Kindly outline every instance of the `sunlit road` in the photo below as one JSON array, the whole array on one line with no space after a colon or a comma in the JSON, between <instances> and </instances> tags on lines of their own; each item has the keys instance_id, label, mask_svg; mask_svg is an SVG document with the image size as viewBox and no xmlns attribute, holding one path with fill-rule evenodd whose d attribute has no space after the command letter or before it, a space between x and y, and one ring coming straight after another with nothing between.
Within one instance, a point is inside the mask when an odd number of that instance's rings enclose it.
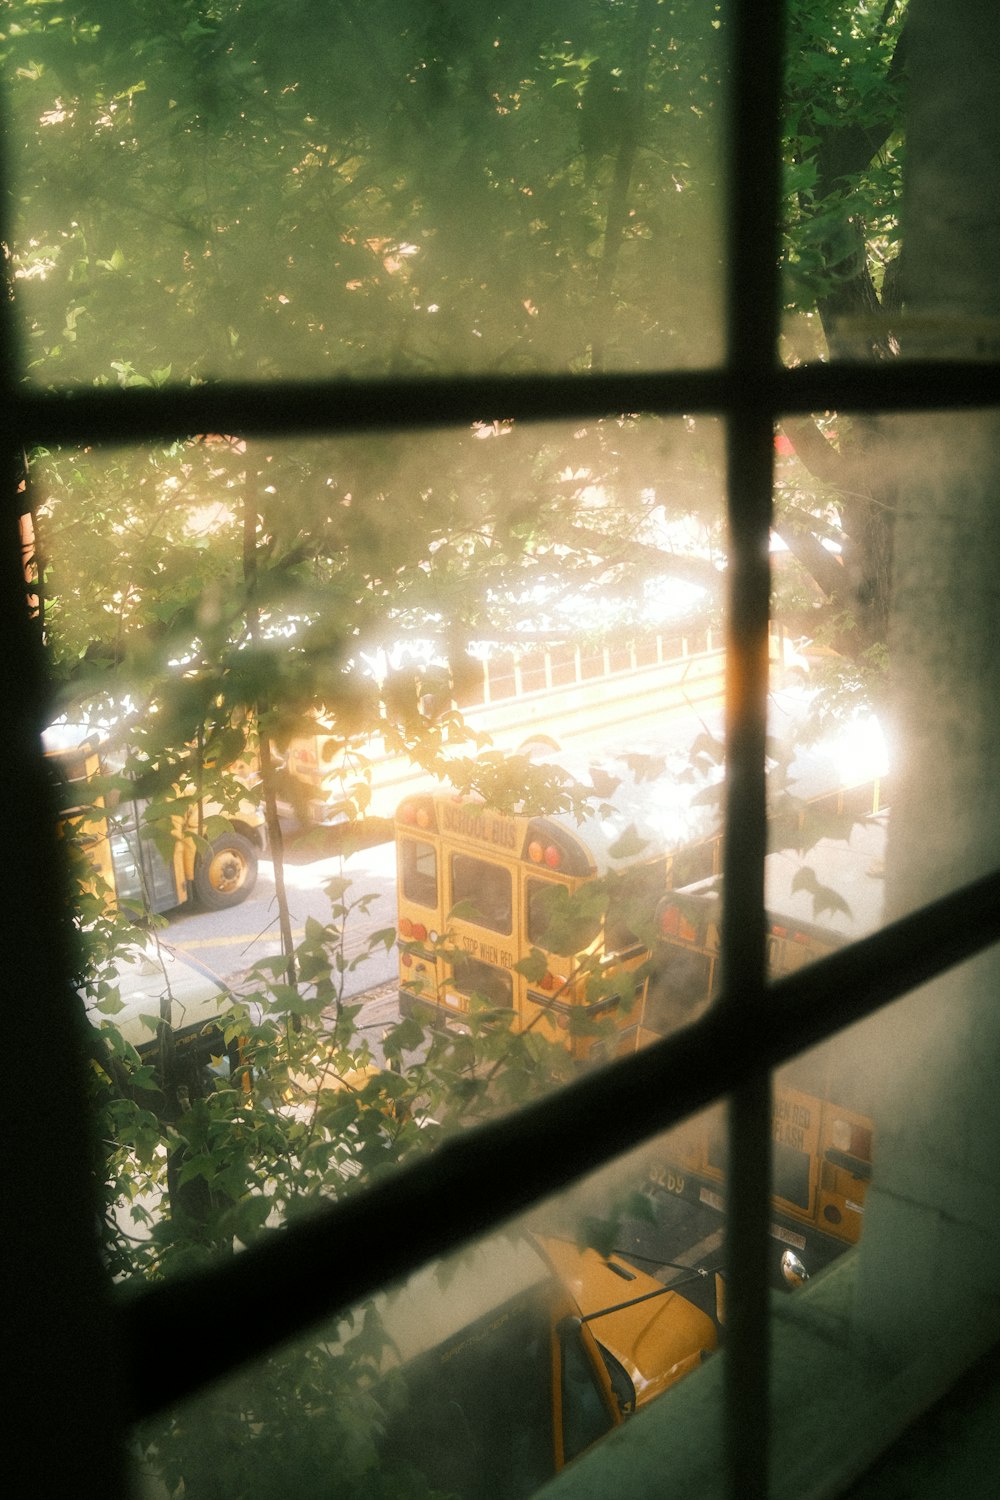
<instances>
[{"instance_id":1,"label":"sunlit road","mask_svg":"<svg viewBox=\"0 0 1000 1500\"><path fill-rule=\"evenodd\" d=\"M285 876L295 942L301 940L309 916L327 924L331 919L330 900L323 886L331 879L344 878L352 883L343 899L350 905L369 895L374 898L366 909L356 909L347 917L343 950L348 969L345 975L345 999L393 984L398 974L395 948L382 946L365 958L369 934L395 926L395 851L391 840L348 855L333 853L333 835L324 848L291 842L286 855ZM193 907L181 909L171 918L166 937L181 952L196 958L224 981L236 981L256 960L279 955L280 947L273 864L269 858L261 858L256 891L243 905L221 912L205 912ZM694 717L686 716L671 724L671 733L659 736L659 748L687 749L700 730L721 731L721 710ZM808 701L803 693L795 692L772 695L770 732L778 738L786 737ZM591 748L581 741L581 750L587 754Z\"/></svg>"},{"instance_id":2,"label":"sunlit road","mask_svg":"<svg viewBox=\"0 0 1000 1500\"><path fill-rule=\"evenodd\" d=\"M349 855L307 858L292 848L284 868L294 940L303 938L307 917L329 924L332 905L323 885L330 880L343 877L352 883L342 900L349 905L365 895L375 896L368 909L351 912L346 920L343 950L348 965L362 957L370 933L395 926L395 848L390 841ZM261 858L256 888L250 898L239 906L217 913L182 909L170 919L166 937L172 946L205 964L224 980L235 980L256 960L281 954L273 866L269 858ZM397 973L395 948L381 948L345 975L345 999L390 981Z\"/></svg>"}]
</instances>

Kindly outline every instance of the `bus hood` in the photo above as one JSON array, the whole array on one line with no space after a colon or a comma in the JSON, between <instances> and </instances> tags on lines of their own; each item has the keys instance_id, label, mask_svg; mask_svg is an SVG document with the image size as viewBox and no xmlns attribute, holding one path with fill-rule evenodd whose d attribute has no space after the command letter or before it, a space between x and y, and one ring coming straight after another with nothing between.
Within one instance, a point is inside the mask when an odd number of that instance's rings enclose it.
<instances>
[{"instance_id":1,"label":"bus hood","mask_svg":"<svg viewBox=\"0 0 1000 1500\"><path fill-rule=\"evenodd\" d=\"M589 1318L588 1326L599 1344L612 1354L627 1372L635 1388L637 1407L645 1404L701 1363L706 1354L717 1348L718 1334L711 1318L679 1293L664 1290L663 1284L615 1254L606 1259L593 1250L580 1251L571 1240L537 1237L537 1242L586 1317L599 1312L603 1315ZM661 1294L631 1306L621 1306L651 1293Z\"/></svg>"}]
</instances>

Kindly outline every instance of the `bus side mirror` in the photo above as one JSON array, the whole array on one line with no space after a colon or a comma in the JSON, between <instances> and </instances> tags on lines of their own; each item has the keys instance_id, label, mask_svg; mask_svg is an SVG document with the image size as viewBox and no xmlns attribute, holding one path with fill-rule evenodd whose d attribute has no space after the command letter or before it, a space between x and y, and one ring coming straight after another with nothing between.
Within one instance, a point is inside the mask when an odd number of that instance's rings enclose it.
<instances>
[{"instance_id":1,"label":"bus side mirror","mask_svg":"<svg viewBox=\"0 0 1000 1500\"><path fill-rule=\"evenodd\" d=\"M782 1277L786 1284L793 1288L801 1285L809 1279L809 1275L803 1263L792 1250L785 1250L782 1255L780 1265Z\"/></svg>"}]
</instances>

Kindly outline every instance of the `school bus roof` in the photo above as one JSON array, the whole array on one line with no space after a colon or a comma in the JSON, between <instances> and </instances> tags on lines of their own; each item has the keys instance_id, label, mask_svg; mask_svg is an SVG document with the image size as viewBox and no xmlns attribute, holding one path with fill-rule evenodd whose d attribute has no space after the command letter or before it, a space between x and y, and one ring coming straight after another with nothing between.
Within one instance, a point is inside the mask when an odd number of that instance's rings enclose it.
<instances>
[{"instance_id":1,"label":"school bus roof","mask_svg":"<svg viewBox=\"0 0 1000 1500\"><path fill-rule=\"evenodd\" d=\"M523 844L529 820L537 818L571 832L586 848L598 875L647 860L710 836L719 828L720 804L715 800L697 801L694 794L712 786L721 772L693 779L690 760L660 746L638 747L631 751L606 751L598 755L580 752L549 755L544 762L567 772L567 779L587 793L587 806L577 813L536 814L526 807L512 820L517 826L517 842ZM437 793L435 799L440 809L456 801L451 790ZM472 796L460 800L470 810L482 805Z\"/></svg>"},{"instance_id":2,"label":"school bus roof","mask_svg":"<svg viewBox=\"0 0 1000 1500\"><path fill-rule=\"evenodd\" d=\"M771 919L800 927L819 927L848 941L864 936L882 924L884 907L884 866L887 812L854 825L848 839L824 839L803 854L791 849L771 853L765 862L766 906ZM846 903L846 912L838 903Z\"/></svg>"},{"instance_id":3,"label":"school bus roof","mask_svg":"<svg viewBox=\"0 0 1000 1500\"><path fill-rule=\"evenodd\" d=\"M854 824L848 839L824 838L804 853L791 848L772 852L765 860L765 902L770 923L798 931L818 933L825 939L853 940L867 935L882 923L884 903L884 860L888 811ZM720 899L718 881L708 877L675 893L683 897L698 897L717 905ZM666 896L660 906L671 900Z\"/></svg>"},{"instance_id":4,"label":"school bus roof","mask_svg":"<svg viewBox=\"0 0 1000 1500\"><path fill-rule=\"evenodd\" d=\"M570 831L586 846L598 875L646 861L712 837L721 827L723 769L707 747L721 745L719 715L674 721L668 733L637 739L626 748L615 746L580 747L572 751L545 754L544 764L562 769L569 779L590 792L586 809L579 814L567 812L545 815L546 820ZM789 759L784 779L788 793L798 801L806 801L854 784L844 771L844 734L804 747L794 746L794 722L783 725ZM706 740L703 754L691 756L699 734ZM453 800L453 791L437 792L438 803ZM525 825L532 809L522 807L521 818Z\"/></svg>"}]
</instances>

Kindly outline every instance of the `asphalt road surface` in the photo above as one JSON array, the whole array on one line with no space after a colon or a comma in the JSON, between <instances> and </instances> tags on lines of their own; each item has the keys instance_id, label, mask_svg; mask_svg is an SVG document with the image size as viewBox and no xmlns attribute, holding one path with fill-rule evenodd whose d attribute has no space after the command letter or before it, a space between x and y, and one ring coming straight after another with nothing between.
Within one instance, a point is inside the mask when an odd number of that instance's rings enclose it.
<instances>
[{"instance_id":1,"label":"asphalt road surface","mask_svg":"<svg viewBox=\"0 0 1000 1500\"><path fill-rule=\"evenodd\" d=\"M364 957L369 934L395 926L395 850L391 840L348 854L338 851L331 840L291 844L286 854L285 879L294 940L301 941L309 916L323 923L331 922L331 898L324 886L331 880L348 879L351 886L339 900L350 907L364 896L374 898L368 906L350 911L343 924L343 950L350 970L345 974L345 999L394 982L398 972L395 948L381 945L371 957ZM236 982L256 960L281 954L273 861L262 856L255 891L243 904L217 913L182 907L169 921L166 939L180 952L198 959L225 982Z\"/></svg>"}]
</instances>

